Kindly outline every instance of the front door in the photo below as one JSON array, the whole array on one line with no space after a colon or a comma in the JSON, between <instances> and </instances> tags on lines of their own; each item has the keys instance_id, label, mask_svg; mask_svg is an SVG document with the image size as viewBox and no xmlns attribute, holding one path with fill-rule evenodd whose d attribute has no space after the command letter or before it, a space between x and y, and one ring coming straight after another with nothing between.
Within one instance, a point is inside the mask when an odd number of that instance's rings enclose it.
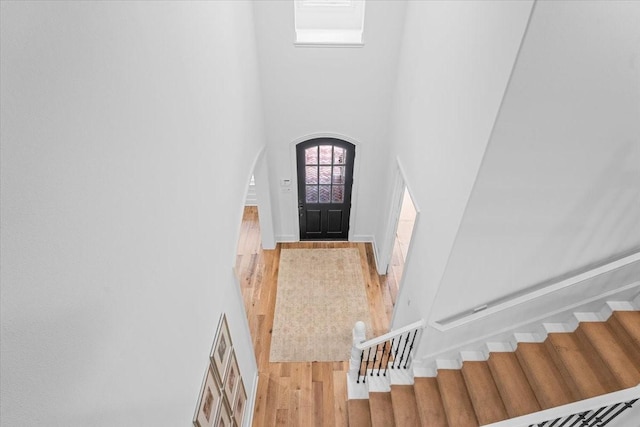
<instances>
[{"instance_id":1,"label":"front door","mask_svg":"<svg viewBox=\"0 0 640 427\"><path fill-rule=\"evenodd\" d=\"M348 240L348 234L355 151L355 146L345 141L333 138L316 138L298 144L296 148L297 160L298 197L300 236L300 240Z\"/></svg>"}]
</instances>

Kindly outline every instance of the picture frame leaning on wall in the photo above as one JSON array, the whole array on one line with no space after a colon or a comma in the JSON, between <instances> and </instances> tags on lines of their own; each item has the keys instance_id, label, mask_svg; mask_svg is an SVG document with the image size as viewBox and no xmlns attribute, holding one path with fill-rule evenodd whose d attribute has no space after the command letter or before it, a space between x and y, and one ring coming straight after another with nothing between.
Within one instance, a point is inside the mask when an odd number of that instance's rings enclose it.
<instances>
[{"instance_id":1,"label":"picture frame leaning on wall","mask_svg":"<svg viewBox=\"0 0 640 427\"><path fill-rule=\"evenodd\" d=\"M247 397L246 392L242 378L240 377L238 384L235 391L232 406L234 425L236 427L241 427L244 418L244 414L245 410Z\"/></svg>"},{"instance_id":2,"label":"picture frame leaning on wall","mask_svg":"<svg viewBox=\"0 0 640 427\"><path fill-rule=\"evenodd\" d=\"M236 358L235 351L232 349L228 365L229 365L225 374L223 382L223 392L227 400L230 404L234 404L234 395L239 382L241 379L238 363Z\"/></svg>"},{"instance_id":3,"label":"picture frame leaning on wall","mask_svg":"<svg viewBox=\"0 0 640 427\"><path fill-rule=\"evenodd\" d=\"M216 380L219 388L224 388L224 383L225 375L232 351L232 342L225 313L222 313L219 320L212 348L210 354L210 359L214 374Z\"/></svg>"},{"instance_id":4,"label":"picture frame leaning on wall","mask_svg":"<svg viewBox=\"0 0 640 427\"><path fill-rule=\"evenodd\" d=\"M220 408L218 412L217 420L215 426L218 427L233 427L233 421L231 415L231 411L228 404L227 400L223 396Z\"/></svg>"},{"instance_id":5,"label":"picture frame leaning on wall","mask_svg":"<svg viewBox=\"0 0 640 427\"><path fill-rule=\"evenodd\" d=\"M218 413L223 399L222 393L214 376L213 370L211 365L207 363L207 368L203 380L194 416L193 423L194 427L213 427L215 421L218 417Z\"/></svg>"}]
</instances>

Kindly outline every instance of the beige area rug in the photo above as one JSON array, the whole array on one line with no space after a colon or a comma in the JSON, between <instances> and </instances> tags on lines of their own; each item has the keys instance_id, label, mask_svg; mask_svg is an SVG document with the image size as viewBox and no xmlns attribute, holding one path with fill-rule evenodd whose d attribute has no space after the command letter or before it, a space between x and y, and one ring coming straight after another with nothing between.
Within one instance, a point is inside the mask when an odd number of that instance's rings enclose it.
<instances>
[{"instance_id":1,"label":"beige area rug","mask_svg":"<svg viewBox=\"0 0 640 427\"><path fill-rule=\"evenodd\" d=\"M270 362L331 361L349 361L352 342L352 330L356 321L363 320L367 326L367 336L371 336L371 321L359 253L355 248L330 248L325 249L285 249L281 251L270 358Z\"/></svg>"}]
</instances>

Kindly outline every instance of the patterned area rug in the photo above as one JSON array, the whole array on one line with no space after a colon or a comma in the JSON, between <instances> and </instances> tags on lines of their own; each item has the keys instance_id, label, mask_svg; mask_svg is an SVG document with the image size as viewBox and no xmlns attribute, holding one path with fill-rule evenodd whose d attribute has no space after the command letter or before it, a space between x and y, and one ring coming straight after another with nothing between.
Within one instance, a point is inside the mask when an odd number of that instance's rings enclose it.
<instances>
[{"instance_id":1,"label":"patterned area rug","mask_svg":"<svg viewBox=\"0 0 640 427\"><path fill-rule=\"evenodd\" d=\"M333 361L349 361L352 341L352 329L356 321L363 320L367 326L367 336L371 336L371 321L359 253L356 248L339 248L335 249L285 249L281 250L275 311L270 354L270 362Z\"/></svg>"}]
</instances>

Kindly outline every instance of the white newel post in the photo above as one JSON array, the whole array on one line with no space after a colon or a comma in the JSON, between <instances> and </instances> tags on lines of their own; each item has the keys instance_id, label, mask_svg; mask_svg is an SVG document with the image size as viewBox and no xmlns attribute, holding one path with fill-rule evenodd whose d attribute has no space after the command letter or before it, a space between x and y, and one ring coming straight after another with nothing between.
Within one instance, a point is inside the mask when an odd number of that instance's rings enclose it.
<instances>
[{"instance_id":1,"label":"white newel post","mask_svg":"<svg viewBox=\"0 0 640 427\"><path fill-rule=\"evenodd\" d=\"M357 321L352 331L353 340L352 341L352 347L350 361L349 378L357 378L358 373L360 369L361 358L362 350L358 349L356 345L366 341L366 328L364 322L360 321Z\"/></svg>"}]
</instances>

